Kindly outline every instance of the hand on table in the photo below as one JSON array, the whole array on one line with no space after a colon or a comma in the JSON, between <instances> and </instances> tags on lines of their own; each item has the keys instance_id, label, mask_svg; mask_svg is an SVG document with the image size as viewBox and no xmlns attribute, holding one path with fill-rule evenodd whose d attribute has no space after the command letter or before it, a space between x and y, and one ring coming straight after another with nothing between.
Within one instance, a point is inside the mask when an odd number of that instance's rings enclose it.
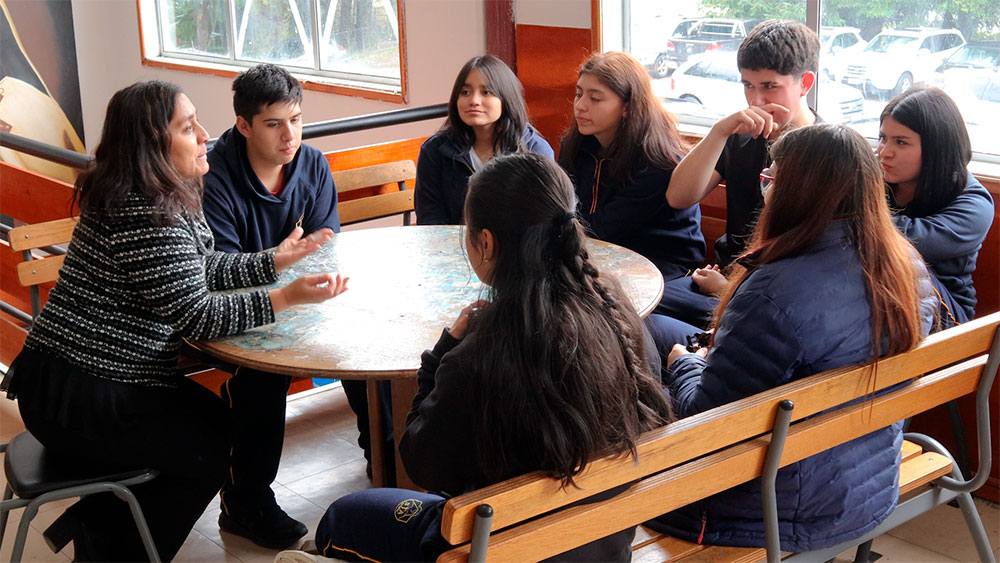
<instances>
[{"instance_id":1,"label":"hand on table","mask_svg":"<svg viewBox=\"0 0 1000 563\"><path fill-rule=\"evenodd\" d=\"M724 290L728 282L727 278L722 274L718 265L712 265L708 267L696 269L692 274L692 280L703 294L717 296Z\"/></svg>"},{"instance_id":2,"label":"hand on table","mask_svg":"<svg viewBox=\"0 0 1000 563\"><path fill-rule=\"evenodd\" d=\"M450 335L456 339L461 340L464 336L469 324L470 317L474 316L481 309L489 305L489 301L485 300L477 300L477 301L462 309L458 317L449 329Z\"/></svg>"},{"instance_id":3,"label":"hand on table","mask_svg":"<svg viewBox=\"0 0 1000 563\"><path fill-rule=\"evenodd\" d=\"M272 307L275 313L282 311L291 306L310 303L318 303L337 296L346 291L349 278L336 274L324 273L326 274L306 275L298 278L286 286L269 291L272 302Z\"/></svg>"},{"instance_id":4,"label":"hand on table","mask_svg":"<svg viewBox=\"0 0 1000 563\"><path fill-rule=\"evenodd\" d=\"M280 272L319 248L333 236L333 231L327 227L318 230L306 237L303 237L304 232L302 228L297 226L288 237L279 244L275 251L274 259L276 271Z\"/></svg>"},{"instance_id":5,"label":"hand on table","mask_svg":"<svg viewBox=\"0 0 1000 563\"><path fill-rule=\"evenodd\" d=\"M668 356L667 365L668 367L681 356L685 354L690 354L686 346L681 344L674 344L673 348ZM694 353L702 357L707 357L708 352L708 348L703 347L694 352Z\"/></svg>"}]
</instances>

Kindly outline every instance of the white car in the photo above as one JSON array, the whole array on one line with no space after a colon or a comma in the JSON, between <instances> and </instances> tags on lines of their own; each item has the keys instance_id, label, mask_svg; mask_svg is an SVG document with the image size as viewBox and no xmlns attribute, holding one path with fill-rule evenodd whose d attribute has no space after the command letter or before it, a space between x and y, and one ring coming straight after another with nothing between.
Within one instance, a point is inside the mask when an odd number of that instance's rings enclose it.
<instances>
[{"instance_id":1,"label":"white car","mask_svg":"<svg viewBox=\"0 0 1000 563\"><path fill-rule=\"evenodd\" d=\"M748 107L734 51L701 55L682 65L670 78L671 88L670 98L693 102L702 104L722 117ZM863 119L864 99L860 90L820 78L820 86L818 114L827 122L846 123Z\"/></svg>"},{"instance_id":2,"label":"white car","mask_svg":"<svg viewBox=\"0 0 1000 563\"><path fill-rule=\"evenodd\" d=\"M849 27L840 27L822 26L820 35L821 39L820 60L821 72L831 79L836 81L844 76L849 61L854 59L869 44L861 37L859 28Z\"/></svg>"},{"instance_id":3,"label":"white car","mask_svg":"<svg viewBox=\"0 0 1000 563\"><path fill-rule=\"evenodd\" d=\"M912 85L929 81L934 71L945 59L963 46L966 42L960 31L952 29L906 28L885 31L875 36L847 67L843 83L867 90L873 89L895 95L909 89Z\"/></svg>"}]
</instances>

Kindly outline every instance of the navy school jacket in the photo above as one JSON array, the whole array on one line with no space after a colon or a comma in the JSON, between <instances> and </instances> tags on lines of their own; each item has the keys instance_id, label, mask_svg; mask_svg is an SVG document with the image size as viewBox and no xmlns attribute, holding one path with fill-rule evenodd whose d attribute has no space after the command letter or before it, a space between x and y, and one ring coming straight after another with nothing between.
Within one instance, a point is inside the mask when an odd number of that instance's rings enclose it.
<instances>
[{"instance_id":1,"label":"navy school jacket","mask_svg":"<svg viewBox=\"0 0 1000 563\"><path fill-rule=\"evenodd\" d=\"M415 209L418 225L450 225L463 224L463 211L469 176L473 174L472 164L468 154L470 147L461 147L440 132L432 136L423 143L419 152L415 185ZM551 158L555 157L552 148L530 124L525 130L523 140L527 150Z\"/></svg>"},{"instance_id":2,"label":"navy school jacket","mask_svg":"<svg viewBox=\"0 0 1000 563\"><path fill-rule=\"evenodd\" d=\"M929 267L942 300L941 311L942 327L950 326L956 322L962 323L974 318L977 299L972 277L979 251L992 223L994 214L994 203L987 189L969 173L966 187L955 199L943 208L932 214L920 217L914 215L904 208L895 213L893 219L900 232L909 239Z\"/></svg>"},{"instance_id":3,"label":"navy school jacket","mask_svg":"<svg viewBox=\"0 0 1000 563\"><path fill-rule=\"evenodd\" d=\"M643 158L635 164L628 178L621 180L612 178L607 160L599 156L600 146L595 138L588 136L584 140L576 157L570 160L568 155L561 155L560 163L573 180L579 202L579 211L593 237L631 249L653 262L667 280L681 277L704 262L705 244L700 227L701 213L697 204L684 209L674 209L667 203L665 195L672 171L655 167Z\"/></svg>"}]
</instances>

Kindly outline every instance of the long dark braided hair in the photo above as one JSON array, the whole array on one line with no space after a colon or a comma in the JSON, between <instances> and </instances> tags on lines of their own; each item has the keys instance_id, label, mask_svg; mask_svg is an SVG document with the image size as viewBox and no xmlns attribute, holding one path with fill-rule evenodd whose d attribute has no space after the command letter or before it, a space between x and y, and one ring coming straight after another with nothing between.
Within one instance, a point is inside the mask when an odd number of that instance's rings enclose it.
<instances>
[{"instance_id":1,"label":"long dark braided hair","mask_svg":"<svg viewBox=\"0 0 1000 563\"><path fill-rule=\"evenodd\" d=\"M474 338L477 386L474 398L480 417L472 422L477 438L477 461L489 480L496 481L539 469L568 485L595 455L635 453L635 443L640 433L671 421L670 407L649 371L641 320L614 278L601 274L589 261L583 228L575 214L576 201L572 182L554 161L528 152L495 158L470 179L465 209L469 241L474 241L485 228L492 232L497 246L490 281L490 304L471 324L469 337Z\"/></svg>"}]
</instances>

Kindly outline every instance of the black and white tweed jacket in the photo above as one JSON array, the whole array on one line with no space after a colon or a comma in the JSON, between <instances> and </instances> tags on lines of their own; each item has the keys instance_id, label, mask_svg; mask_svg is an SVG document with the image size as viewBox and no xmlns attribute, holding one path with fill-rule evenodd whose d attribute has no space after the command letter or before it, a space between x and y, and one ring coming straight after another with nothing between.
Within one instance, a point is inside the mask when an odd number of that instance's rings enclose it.
<instances>
[{"instance_id":1,"label":"black and white tweed jacket","mask_svg":"<svg viewBox=\"0 0 1000 563\"><path fill-rule=\"evenodd\" d=\"M214 251L212 234L202 217L178 216L174 226L160 227L153 223L155 210L149 200L133 195L118 209L98 221L84 213L77 226L56 286L29 334L25 346L38 351L54 353L92 375L116 381L155 386L173 386L181 338L203 339L232 334L274 321L274 313L267 291L260 288L236 294L217 295L209 292L268 284L277 280L273 252L230 254Z\"/></svg>"}]
</instances>

